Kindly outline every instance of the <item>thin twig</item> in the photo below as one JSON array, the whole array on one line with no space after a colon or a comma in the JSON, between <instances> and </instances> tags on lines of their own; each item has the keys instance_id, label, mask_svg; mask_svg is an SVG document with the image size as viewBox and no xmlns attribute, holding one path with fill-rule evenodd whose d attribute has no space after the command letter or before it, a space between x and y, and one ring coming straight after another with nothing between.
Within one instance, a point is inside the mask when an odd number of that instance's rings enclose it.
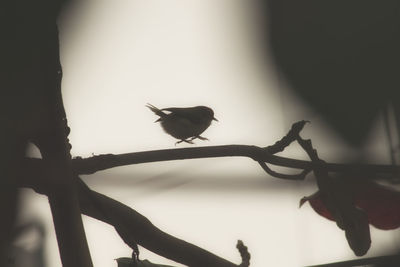
<instances>
[{"instance_id":1,"label":"thin twig","mask_svg":"<svg viewBox=\"0 0 400 267\"><path fill-rule=\"evenodd\" d=\"M260 161L258 162L265 172L266 172L270 175L277 178L289 180L304 180L307 174L311 172L312 169L310 168L305 168L301 173L297 174L292 174L294 175L289 174L285 174L276 172L269 168L267 164L264 162Z\"/></svg>"},{"instance_id":2,"label":"thin twig","mask_svg":"<svg viewBox=\"0 0 400 267\"><path fill-rule=\"evenodd\" d=\"M297 138L299 134L307 122L308 123L310 122L305 120L304 120L293 123L292 127L291 128L287 134L273 145L267 146L265 149L268 153L273 154L277 154L275 153L281 152L293 142L296 141Z\"/></svg>"}]
</instances>

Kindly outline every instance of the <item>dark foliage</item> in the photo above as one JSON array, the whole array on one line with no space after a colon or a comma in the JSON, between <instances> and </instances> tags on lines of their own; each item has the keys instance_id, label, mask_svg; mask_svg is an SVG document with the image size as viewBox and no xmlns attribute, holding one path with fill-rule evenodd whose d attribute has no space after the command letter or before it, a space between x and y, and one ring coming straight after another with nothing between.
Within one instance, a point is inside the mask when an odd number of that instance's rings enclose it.
<instances>
[{"instance_id":1,"label":"dark foliage","mask_svg":"<svg viewBox=\"0 0 400 267\"><path fill-rule=\"evenodd\" d=\"M309 0L304 1L288 0L268 0L268 5L260 4L264 12L263 16L264 20L260 29L264 31L269 28L268 44L265 49L272 48L272 54L279 69L298 95L317 111L352 145L361 145L377 113L391 103L399 116L400 104L399 92L400 82L398 73L400 58L400 1L390 0L377 2L369 0L341 1L329 1Z\"/></svg>"}]
</instances>

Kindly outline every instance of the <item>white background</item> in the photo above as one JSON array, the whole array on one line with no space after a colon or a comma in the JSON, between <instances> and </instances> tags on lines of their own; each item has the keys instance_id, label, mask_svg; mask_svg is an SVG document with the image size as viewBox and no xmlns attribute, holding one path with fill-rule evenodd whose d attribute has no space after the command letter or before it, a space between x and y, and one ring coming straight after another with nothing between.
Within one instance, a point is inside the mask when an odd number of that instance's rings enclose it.
<instances>
[{"instance_id":1,"label":"white background","mask_svg":"<svg viewBox=\"0 0 400 267\"><path fill-rule=\"evenodd\" d=\"M273 66L259 49L259 34L254 26L254 11L246 1L210 0L115 0L84 0L60 18L61 54L64 73L63 92L71 133L72 155L85 157L105 153L122 153L174 147L175 140L163 132L158 124L152 123L157 117L144 106L148 102L158 107L206 105L212 107L219 122L213 123L204 134L210 142L197 141L195 146L231 144L244 144L266 146L274 143L289 130L292 122L303 119L311 120L302 133L304 137L311 138L321 157L328 161L345 162L355 157L358 153L347 148L317 114L302 106L299 100L292 96L275 73ZM237 264L241 260L235 247L237 239L242 239L250 249L252 267L279 266L299 266L324 263L355 258L346 241L343 233L335 224L315 214L308 204L299 210L298 203L303 196L316 192L311 176L304 182L287 182L268 177L255 162L245 158L220 158L144 164L117 168L83 177L92 188L124 203L141 213L164 231L202 247ZM93 260L95 267L117 266L114 258L129 256L131 251L122 241L112 227L84 216L84 223ZM50 267L60 266L57 245L46 198L24 189L25 215L44 218L48 232L46 242L47 262ZM372 229L372 246L367 256L383 255L399 248L397 231L386 232ZM372 156L365 160L377 163L388 163L387 145L381 131L381 122L377 120L377 129L371 133L370 140L364 151ZM150 253L141 248L142 257L154 262L182 266ZM296 147L292 147L283 155L305 159L305 155ZM179 147L191 146L183 143Z\"/></svg>"}]
</instances>

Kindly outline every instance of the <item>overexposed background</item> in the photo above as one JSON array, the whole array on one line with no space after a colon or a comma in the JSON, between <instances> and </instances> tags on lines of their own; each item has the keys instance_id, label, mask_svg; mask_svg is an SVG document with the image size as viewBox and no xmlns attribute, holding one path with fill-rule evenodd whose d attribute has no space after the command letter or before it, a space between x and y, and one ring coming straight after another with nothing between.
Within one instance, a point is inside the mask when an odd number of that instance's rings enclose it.
<instances>
[{"instance_id":1,"label":"overexposed background","mask_svg":"<svg viewBox=\"0 0 400 267\"><path fill-rule=\"evenodd\" d=\"M63 93L71 133L72 155L87 157L93 154L131 152L174 147L175 140L163 132L158 124L153 123L157 117L144 106L147 102L159 107L206 105L212 107L219 122L213 123L203 136L210 138L209 142L197 141L195 146L206 145L241 144L267 146L280 139L295 121L305 119L311 120L302 133L304 137L311 138L321 157L328 161L344 162L356 156L356 152L348 148L314 112L293 96L276 73L271 62L260 49L260 34L255 26L255 9L246 1L216 0L115 0L81 0L79 5L71 6L60 19L61 58L64 72ZM208 250L231 261L240 262L240 257L235 247L237 239L242 239L249 248L252 267L279 266L301 266L356 258L348 246L344 234L335 224L315 214L308 204L299 210L298 205L300 199L315 192L316 188L311 177L305 182L288 182L269 177L255 162L245 158L218 158L143 164L112 169L83 177L92 188L130 206L148 218L162 230ZM93 261L96 267L116 266L115 258L129 256L131 252L112 227L90 218L83 217ZM46 198L24 189L23 197L25 208L22 216L36 216L44 219L48 230L46 242L48 267L61 266L50 212ZM364 160L378 163L389 163L389 154L381 120L377 121L365 151L371 157ZM400 249L397 231L380 231L372 228L372 247L366 256L382 255ZM154 262L182 266L141 249L141 257ZM305 155L295 146L289 148L285 156L307 159ZM185 147L191 145L181 144L176 147Z\"/></svg>"}]
</instances>

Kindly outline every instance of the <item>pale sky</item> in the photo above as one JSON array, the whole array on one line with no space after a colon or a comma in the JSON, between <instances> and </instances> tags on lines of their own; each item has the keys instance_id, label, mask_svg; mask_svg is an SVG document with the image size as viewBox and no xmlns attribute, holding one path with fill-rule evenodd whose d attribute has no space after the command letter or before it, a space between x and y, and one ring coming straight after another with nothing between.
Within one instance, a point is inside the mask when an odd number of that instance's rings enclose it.
<instances>
[{"instance_id":1,"label":"pale sky","mask_svg":"<svg viewBox=\"0 0 400 267\"><path fill-rule=\"evenodd\" d=\"M245 1L216 0L82 0L78 10L73 10L63 17L60 29L62 63L64 72L63 93L69 124L72 130L70 136L73 156L87 156L104 153L123 153L174 147L175 140L164 133L154 121L157 117L144 106L147 102L159 107L205 105L212 107L219 122L213 123L204 134L210 141L197 141L195 146L237 144L266 146L274 143L288 131L292 122L303 119L310 119L313 124L307 125L302 135L311 138L321 157L328 161L345 161L353 155L317 114L301 106L300 101L290 94L275 73L272 65L263 65L263 58L257 48L257 33L253 28L252 11ZM298 210L298 200L316 190L315 184L280 181L266 175L254 161L241 158L223 158L147 164L117 168L84 177L91 187L130 206L148 218L157 226L167 232L237 263L241 260L235 247L237 239L242 239L251 252L251 267L280 266L301 266L356 258L346 243L343 232L333 223L315 214L308 204ZM131 251L122 241L112 227L84 216L84 221L94 265L98 267L118 266L113 259L130 255ZM27 214L45 218L48 231L47 243L49 267L61 266L46 198L27 191L24 197L27 202ZM372 246L367 256L379 255L388 248L399 248L395 241L399 231L385 232L371 228ZM386 143L380 130L376 130L370 134L374 144L366 147L375 163L388 163ZM154 262L182 266L141 249L142 257ZM290 148L285 156L306 159L305 155L297 148ZM176 147L191 146L182 144Z\"/></svg>"}]
</instances>

